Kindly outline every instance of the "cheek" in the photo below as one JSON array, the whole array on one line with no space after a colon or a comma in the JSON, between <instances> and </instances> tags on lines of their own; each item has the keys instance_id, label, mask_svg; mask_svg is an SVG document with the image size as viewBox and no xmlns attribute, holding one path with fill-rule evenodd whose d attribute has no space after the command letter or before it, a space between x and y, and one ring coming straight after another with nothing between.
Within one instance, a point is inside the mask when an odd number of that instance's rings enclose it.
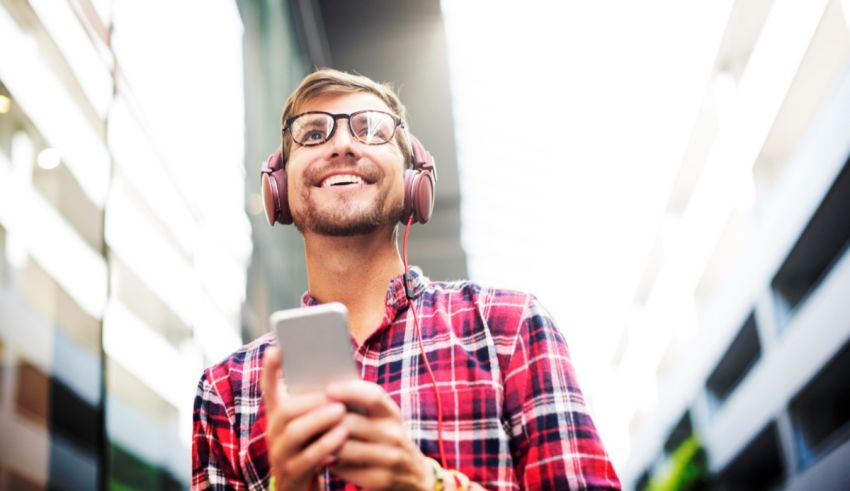
<instances>
[{"instance_id":1,"label":"cheek","mask_svg":"<svg viewBox=\"0 0 850 491\"><path fill-rule=\"evenodd\" d=\"M405 169L401 167L393 167L393 173L391 179L393 193L404 194L404 177Z\"/></svg>"},{"instance_id":2,"label":"cheek","mask_svg":"<svg viewBox=\"0 0 850 491\"><path fill-rule=\"evenodd\" d=\"M402 170L401 173L396 176L393 186L390 200L389 200L392 204L391 206L404 206L405 191L404 170Z\"/></svg>"},{"instance_id":3,"label":"cheek","mask_svg":"<svg viewBox=\"0 0 850 491\"><path fill-rule=\"evenodd\" d=\"M403 155L399 149L396 147L388 153L391 155L387 157L393 162L392 169L394 184L401 186L402 192L403 192L404 177L407 166L405 163Z\"/></svg>"},{"instance_id":4,"label":"cheek","mask_svg":"<svg viewBox=\"0 0 850 491\"><path fill-rule=\"evenodd\" d=\"M309 190L307 188L304 183L304 177L302 173L298 172L297 168L289 168L287 172L287 194L289 201L291 207L298 207L301 203Z\"/></svg>"},{"instance_id":5,"label":"cheek","mask_svg":"<svg viewBox=\"0 0 850 491\"><path fill-rule=\"evenodd\" d=\"M294 192L304 187L305 174L306 170L302 159L299 158L298 152L295 152L295 154L291 155L286 165L287 175L287 186L290 192Z\"/></svg>"},{"instance_id":6,"label":"cheek","mask_svg":"<svg viewBox=\"0 0 850 491\"><path fill-rule=\"evenodd\" d=\"M404 193L405 183L405 171L403 168L399 173L397 178L397 182L398 188L402 194Z\"/></svg>"}]
</instances>

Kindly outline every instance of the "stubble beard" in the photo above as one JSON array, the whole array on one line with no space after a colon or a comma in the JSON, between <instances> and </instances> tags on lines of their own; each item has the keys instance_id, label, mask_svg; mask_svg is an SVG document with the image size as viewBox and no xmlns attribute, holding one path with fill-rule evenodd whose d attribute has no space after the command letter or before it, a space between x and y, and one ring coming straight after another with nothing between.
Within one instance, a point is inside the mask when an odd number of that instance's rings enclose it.
<instances>
[{"instance_id":1,"label":"stubble beard","mask_svg":"<svg viewBox=\"0 0 850 491\"><path fill-rule=\"evenodd\" d=\"M351 210L347 199L342 199L332 210L321 209L312 201L308 187L302 195L303 202L307 204L303 213L293 213L293 223L302 235L308 232L320 235L340 237L363 235L369 234L386 225L392 226L400 220L403 213L403 202L396 203L385 213L386 204L389 197L389 190L386 190L373 200L365 210Z\"/></svg>"}]
</instances>

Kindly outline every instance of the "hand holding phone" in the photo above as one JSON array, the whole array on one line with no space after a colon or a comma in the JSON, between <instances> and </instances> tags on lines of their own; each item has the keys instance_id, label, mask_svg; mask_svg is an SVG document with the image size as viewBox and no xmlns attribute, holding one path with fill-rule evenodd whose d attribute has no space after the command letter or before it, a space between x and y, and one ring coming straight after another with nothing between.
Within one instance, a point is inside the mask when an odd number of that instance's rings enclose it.
<instances>
[{"instance_id":1,"label":"hand holding phone","mask_svg":"<svg viewBox=\"0 0 850 491\"><path fill-rule=\"evenodd\" d=\"M346 415L345 404L330 399L322 392L308 392L301 394L283 393L281 352L277 347L271 346L265 352L263 362L262 387L266 416L266 439L270 468L276 482L274 487L279 491L305 491L318 488L315 481L317 469L336 459L336 455L348 439L348 431L342 424Z\"/></svg>"},{"instance_id":2,"label":"hand holding phone","mask_svg":"<svg viewBox=\"0 0 850 491\"><path fill-rule=\"evenodd\" d=\"M348 329L346 308L341 303L332 303L312 307L275 312L269 321L277 335L282 355L283 376L289 393L294 395L281 402L292 406L283 411L275 409L276 393L266 394L266 403L270 410L268 437L270 441L270 461L278 483L290 479L302 484L311 467L330 465L335 474L363 488L374 489L385 487L388 473L398 480L392 486L433 481L432 468L414 442L407 436L400 409L388 394L377 383L360 381L353 357L353 344ZM310 428L307 435L297 440L283 440L294 433L283 428L291 422L281 415L299 414L299 428ZM275 386L279 359L276 354L265 365L265 369L273 368L275 374L264 377L266 387ZM391 456L402 455L402 466Z\"/></svg>"}]
</instances>

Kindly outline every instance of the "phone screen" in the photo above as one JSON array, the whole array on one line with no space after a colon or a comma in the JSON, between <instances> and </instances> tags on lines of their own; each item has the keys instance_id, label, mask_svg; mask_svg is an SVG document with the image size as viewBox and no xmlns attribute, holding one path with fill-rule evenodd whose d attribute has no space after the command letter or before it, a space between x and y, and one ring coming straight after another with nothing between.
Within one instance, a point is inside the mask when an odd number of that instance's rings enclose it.
<instances>
[{"instance_id":1,"label":"phone screen","mask_svg":"<svg viewBox=\"0 0 850 491\"><path fill-rule=\"evenodd\" d=\"M284 378L288 391L295 393L323 390L330 382L359 378L353 356L354 347L348 329L347 310L343 304L334 302L316 306L278 311L271 315L270 324L276 333L282 355Z\"/></svg>"}]
</instances>

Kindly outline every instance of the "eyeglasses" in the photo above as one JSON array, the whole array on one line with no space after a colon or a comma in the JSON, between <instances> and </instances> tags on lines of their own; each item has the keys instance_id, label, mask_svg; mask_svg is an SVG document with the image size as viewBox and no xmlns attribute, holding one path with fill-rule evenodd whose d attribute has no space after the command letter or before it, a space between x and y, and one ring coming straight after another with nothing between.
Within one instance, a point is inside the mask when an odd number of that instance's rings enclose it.
<instances>
[{"instance_id":1,"label":"eyeglasses","mask_svg":"<svg viewBox=\"0 0 850 491\"><path fill-rule=\"evenodd\" d=\"M337 127L336 121L343 118L348 120L348 124L351 134L362 143L372 145L385 144L392 139L398 127L403 125L402 119L391 113L375 110L362 110L347 114L343 113L338 114L316 111L307 112L288 118L282 131L289 131L293 140L300 145L311 146L322 144L332 138Z\"/></svg>"}]
</instances>

